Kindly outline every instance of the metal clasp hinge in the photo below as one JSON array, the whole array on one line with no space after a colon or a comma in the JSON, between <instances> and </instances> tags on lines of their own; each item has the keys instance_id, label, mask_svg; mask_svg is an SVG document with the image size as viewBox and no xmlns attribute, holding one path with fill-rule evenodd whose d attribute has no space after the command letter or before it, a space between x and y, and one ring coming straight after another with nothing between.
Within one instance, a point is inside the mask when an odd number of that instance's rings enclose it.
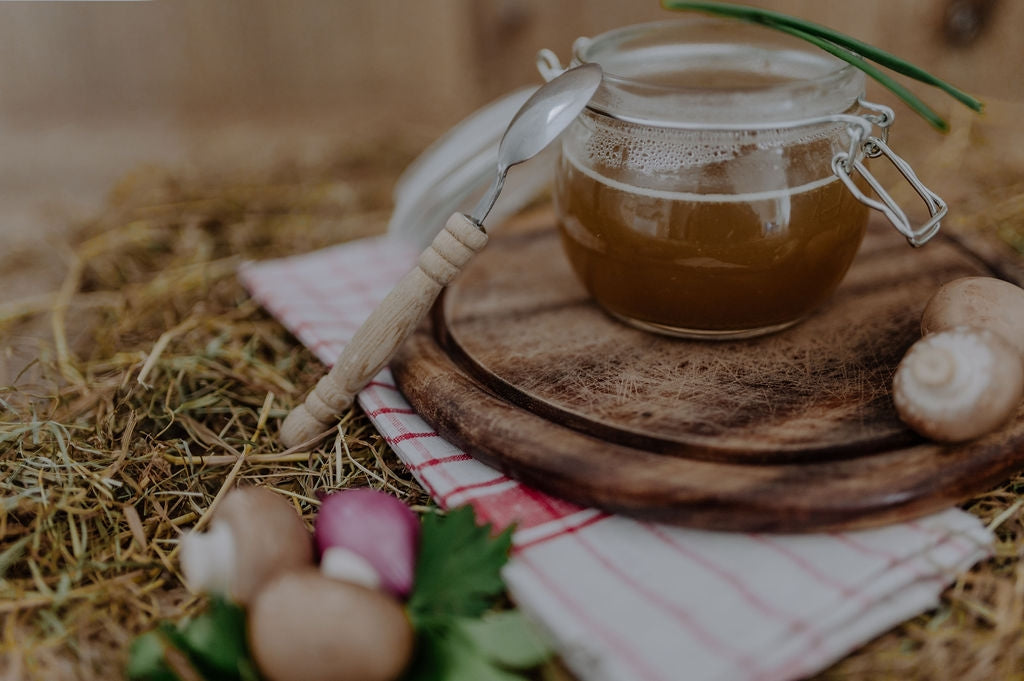
<instances>
[{"instance_id":1,"label":"metal clasp hinge","mask_svg":"<svg viewBox=\"0 0 1024 681\"><path fill-rule=\"evenodd\" d=\"M833 171L855 197L864 204L883 213L898 231L905 236L910 244L915 247L921 246L939 232L941 221L949 211L946 202L922 183L908 163L898 155L880 138L869 136L862 142L861 149L867 158L885 156L910 184L927 206L931 218L915 229L905 213L875 177L867 169L860 160L851 157L847 152L837 152L832 161ZM861 191L852 178L852 170L856 170L865 180L880 200L871 198Z\"/></svg>"}]
</instances>

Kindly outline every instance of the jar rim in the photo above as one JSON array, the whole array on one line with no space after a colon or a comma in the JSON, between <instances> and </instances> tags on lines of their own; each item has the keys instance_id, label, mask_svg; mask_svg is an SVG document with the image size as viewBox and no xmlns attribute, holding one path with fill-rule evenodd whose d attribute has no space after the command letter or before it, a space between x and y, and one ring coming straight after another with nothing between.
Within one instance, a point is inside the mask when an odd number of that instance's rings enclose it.
<instances>
[{"instance_id":1,"label":"jar rim","mask_svg":"<svg viewBox=\"0 0 1024 681\"><path fill-rule=\"evenodd\" d=\"M625 26L588 38L580 38L574 43L572 65L597 62L604 71L604 82L588 107L593 112L621 119L653 125L690 124L709 127L780 122L798 122L850 110L863 95L865 79L861 70L803 41L766 27L713 17L694 16ZM763 83L743 83L735 87L703 86L656 81L650 74L675 66L698 70L702 68L734 73L746 70L766 77Z\"/></svg>"}]
</instances>

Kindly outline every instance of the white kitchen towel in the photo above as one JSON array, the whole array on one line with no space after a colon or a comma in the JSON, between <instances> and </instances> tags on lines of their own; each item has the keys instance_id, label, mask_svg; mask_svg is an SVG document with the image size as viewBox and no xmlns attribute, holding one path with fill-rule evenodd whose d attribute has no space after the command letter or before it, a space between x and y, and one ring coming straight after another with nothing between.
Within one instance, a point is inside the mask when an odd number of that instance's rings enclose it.
<instances>
[{"instance_id":1,"label":"white kitchen towel","mask_svg":"<svg viewBox=\"0 0 1024 681\"><path fill-rule=\"evenodd\" d=\"M429 493L443 508L471 503L481 518L500 527L517 522L513 557L504 574L513 598L550 636L571 669L584 681L782 681L806 676L909 617L936 605L943 586L990 552L992 536L975 517L954 508L919 520L866 531L799 535L726 533L692 530L633 520L578 506L539 493L478 462L440 436L409 407L386 369L359 396L360 404L395 451ZM413 265L417 253L401 241L379 236L305 255L243 266L240 278L254 296L326 364L332 363L349 338L396 281Z\"/></svg>"}]
</instances>

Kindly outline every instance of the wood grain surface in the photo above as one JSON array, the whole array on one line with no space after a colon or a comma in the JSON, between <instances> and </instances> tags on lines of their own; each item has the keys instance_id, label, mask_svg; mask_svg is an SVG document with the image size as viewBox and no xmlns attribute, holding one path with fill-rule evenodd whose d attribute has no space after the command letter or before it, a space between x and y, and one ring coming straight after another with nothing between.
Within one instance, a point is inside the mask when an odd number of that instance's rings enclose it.
<instances>
[{"instance_id":1,"label":"wood grain surface","mask_svg":"<svg viewBox=\"0 0 1024 681\"><path fill-rule=\"evenodd\" d=\"M433 321L412 337L392 364L397 381L417 411L443 435L483 461L535 487L582 504L653 519L713 529L801 531L864 526L912 517L942 508L990 487L1024 464L1024 413L1000 432L962 446L941 446L923 441L900 424L891 406L890 383L896 364L917 335L921 308L940 283L965 275L992 274L1015 279L997 253L943 237L916 251L888 226L873 223L853 267L833 299L807 321L790 330L761 339L729 342L698 342L666 338L635 330L611 319L590 301L565 262L550 213L501 231L434 307Z\"/></svg>"}]
</instances>

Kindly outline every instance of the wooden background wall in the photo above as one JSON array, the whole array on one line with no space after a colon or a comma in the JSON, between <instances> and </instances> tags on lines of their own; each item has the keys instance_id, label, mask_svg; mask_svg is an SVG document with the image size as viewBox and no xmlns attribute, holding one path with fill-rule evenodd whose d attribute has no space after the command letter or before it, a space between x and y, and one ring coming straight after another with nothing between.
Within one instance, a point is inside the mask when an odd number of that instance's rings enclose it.
<instances>
[{"instance_id":1,"label":"wooden background wall","mask_svg":"<svg viewBox=\"0 0 1024 681\"><path fill-rule=\"evenodd\" d=\"M260 167L286 154L301 160L354 136L368 141L399 134L420 149L475 108L520 85L540 82L533 63L538 48L550 47L566 60L574 38L627 24L675 16L651 0L155 0L144 2L45 2L0 2L0 235L8 245L60 235L72 219L94 214L107 190L120 176L140 164ZM1014 101L1024 100L1020 63L1024 63L1024 2L1018 0L746 0L755 4L825 22L911 59L979 94ZM935 139L912 115L904 112L898 125L899 149L913 161L914 125ZM936 94L928 98L948 111L953 105Z\"/></svg>"},{"instance_id":2,"label":"wooden background wall","mask_svg":"<svg viewBox=\"0 0 1024 681\"><path fill-rule=\"evenodd\" d=\"M548 46L566 60L573 39L623 25L673 16L652 0L153 0L146 2L0 2L0 304L57 288L66 270L62 244L70 226L97 213L114 182L139 165L196 166L237 175L243 170L272 167L283 159L301 161L347 147L353 137L372 143L399 135L404 149L420 149L478 106L520 85L540 82L533 65L537 49ZM1024 0L745 0L750 3L807 17L836 27L913 60L979 94L1019 102L1024 101L1020 63L1024 63ZM904 109L897 126L898 148L930 180L927 141L914 150L915 126L922 141L937 138ZM1024 105L1001 109L1006 124L1020 128ZM1014 147L1001 133L995 136L1007 151Z\"/></svg>"},{"instance_id":3,"label":"wooden background wall","mask_svg":"<svg viewBox=\"0 0 1024 681\"><path fill-rule=\"evenodd\" d=\"M567 56L572 39L624 24L672 16L653 0L153 0L149 2L0 2L0 126L164 116L186 125L217 119L330 119L341 127L347 122L376 121L385 126L415 118L423 125L446 126L482 103L517 85L537 81L533 56L543 46ZM981 94L1006 98L1024 98L1019 64L1024 63L1024 2L1015 0L747 0L751 3L823 21L926 65L930 69Z\"/></svg>"}]
</instances>

